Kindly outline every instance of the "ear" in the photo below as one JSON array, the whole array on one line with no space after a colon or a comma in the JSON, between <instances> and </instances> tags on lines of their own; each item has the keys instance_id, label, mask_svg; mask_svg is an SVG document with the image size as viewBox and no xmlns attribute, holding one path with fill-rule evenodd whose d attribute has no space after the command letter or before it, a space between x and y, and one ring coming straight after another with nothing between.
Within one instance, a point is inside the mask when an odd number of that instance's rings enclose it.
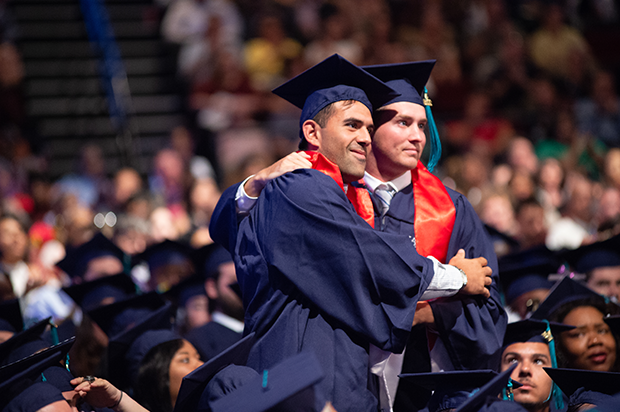
<instances>
[{"instance_id":1,"label":"ear","mask_svg":"<svg viewBox=\"0 0 620 412\"><path fill-rule=\"evenodd\" d=\"M206 293L210 300L217 300L219 297L219 293L217 288L215 279L211 278L208 278L205 282L205 287Z\"/></svg>"},{"instance_id":2,"label":"ear","mask_svg":"<svg viewBox=\"0 0 620 412\"><path fill-rule=\"evenodd\" d=\"M316 150L320 149L322 140L321 127L316 121L309 119L304 122L302 126L302 130L305 138L309 145L308 150Z\"/></svg>"}]
</instances>

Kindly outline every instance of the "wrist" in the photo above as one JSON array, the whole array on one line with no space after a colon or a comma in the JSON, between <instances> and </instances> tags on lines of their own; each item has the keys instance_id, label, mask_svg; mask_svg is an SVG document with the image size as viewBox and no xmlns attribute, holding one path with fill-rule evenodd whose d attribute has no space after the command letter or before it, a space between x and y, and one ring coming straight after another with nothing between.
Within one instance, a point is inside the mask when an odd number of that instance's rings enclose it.
<instances>
[{"instance_id":1,"label":"wrist","mask_svg":"<svg viewBox=\"0 0 620 412\"><path fill-rule=\"evenodd\" d=\"M463 281L462 285L460 289L462 290L463 289L467 286L468 280L466 273L461 268L454 266L460 273L462 277L462 281Z\"/></svg>"},{"instance_id":2,"label":"wrist","mask_svg":"<svg viewBox=\"0 0 620 412\"><path fill-rule=\"evenodd\" d=\"M123 396L123 391L120 391L120 395L118 399L114 404L113 406L109 407L109 409L111 409L116 410L116 409L120 404L122 400Z\"/></svg>"}]
</instances>

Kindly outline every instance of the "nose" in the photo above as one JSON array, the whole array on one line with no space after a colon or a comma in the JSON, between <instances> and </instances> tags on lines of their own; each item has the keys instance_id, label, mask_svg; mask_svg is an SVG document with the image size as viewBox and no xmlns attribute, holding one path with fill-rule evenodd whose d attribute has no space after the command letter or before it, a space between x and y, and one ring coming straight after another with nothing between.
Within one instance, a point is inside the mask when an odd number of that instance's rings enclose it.
<instances>
[{"instance_id":1,"label":"nose","mask_svg":"<svg viewBox=\"0 0 620 412\"><path fill-rule=\"evenodd\" d=\"M522 377L520 378L531 376L531 374L530 365L526 362L521 362L514 371L517 373L517 377Z\"/></svg>"},{"instance_id":2,"label":"nose","mask_svg":"<svg viewBox=\"0 0 620 412\"><path fill-rule=\"evenodd\" d=\"M370 145L372 140L370 132L367 128L363 127L359 129L359 134L358 132L356 142L364 147Z\"/></svg>"},{"instance_id":3,"label":"nose","mask_svg":"<svg viewBox=\"0 0 620 412\"><path fill-rule=\"evenodd\" d=\"M415 123L408 128L410 132L409 135L409 141L414 142L420 142L425 140L426 138L425 132L423 128L420 127Z\"/></svg>"}]
</instances>

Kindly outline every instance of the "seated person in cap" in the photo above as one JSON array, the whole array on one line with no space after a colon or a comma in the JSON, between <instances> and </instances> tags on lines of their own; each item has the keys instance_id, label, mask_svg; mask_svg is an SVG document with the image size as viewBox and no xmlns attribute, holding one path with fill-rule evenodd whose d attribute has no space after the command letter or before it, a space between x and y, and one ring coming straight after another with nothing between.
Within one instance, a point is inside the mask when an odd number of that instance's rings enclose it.
<instances>
[{"instance_id":1,"label":"seated person in cap","mask_svg":"<svg viewBox=\"0 0 620 412\"><path fill-rule=\"evenodd\" d=\"M614 315L620 313L620 307L610 302L600 295L575 281L570 276L566 276L556 284L547 298L531 316L536 319L546 319L574 326L573 330L563 333L556 337L560 366L570 368L603 371L614 371L618 369L617 342L608 325L603 319L610 314Z\"/></svg>"},{"instance_id":2,"label":"seated person in cap","mask_svg":"<svg viewBox=\"0 0 620 412\"><path fill-rule=\"evenodd\" d=\"M316 398L316 409L322 408L327 400L332 400L336 410L377 410L377 392L368 378L370 345L392 352L402 352L414 320L416 304L428 290L428 297L444 296L445 290L429 287L439 263L419 255L409 237L373 230L374 216L368 192L354 183L363 176L373 128L371 112L373 106L378 107L394 96L386 85L338 56L333 56L274 91L303 109L299 128L314 168L283 174L267 184L247 217L239 222L235 203L229 200L239 187L234 185L220 201L211 221L210 229L213 239L233 252L246 312L246 330L257 332L258 341L249 356L248 365L260 371L304 349L314 350L327 377L319 383L321 396ZM489 296L490 270L482 259L469 260L459 253L450 263L462 265L469 281L460 291L465 294ZM463 278L457 269L459 285L453 293L463 286Z\"/></svg>"},{"instance_id":3,"label":"seated person in cap","mask_svg":"<svg viewBox=\"0 0 620 412\"><path fill-rule=\"evenodd\" d=\"M73 389L79 397L82 398L92 406L98 408L106 408L111 409L117 412L150 412L139 404L126 393L120 390L108 381L104 379L89 376L87 377L79 377L72 380L70 383L77 386Z\"/></svg>"},{"instance_id":4,"label":"seated person in cap","mask_svg":"<svg viewBox=\"0 0 620 412\"><path fill-rule=\"evenodd\" d=\"M211 322L190 331L184 337L196 347L203 361L207 361L242 338L244 326L243 322L244 314L243 305L241 299L231 287L237 280L234 263L230 254L227 250L218 245L212 245L209 257L205 261L206 278L205 286L210 305L212 309Z\"/></svg>"},{"instance_id":5,"label":"seated person in cap","mask_svg":"<svg viewBox=\"0 0 620 412\"><path fill-rule=\"evenodd\" d=\"M559 332L571 329L573 327L560 324L551 324L541 321L529 319L508 324L500 361L500 371L505 371L516 363L517 365L511 375L511 379L522 385L513 390L511 383L504 392L505 398L520 404L529 412L544 412L564 410L564 401L559 390L542 367L557 367L553 339Z\"/></svg>"},{"instance_id":6,"label":"seated person in cap","mask_svg":"<svg viewBox=\"0 0 620 412\"><path fill-rule=\"evenodd\" d=\"M614 399L613 395L620 393L620 373L600 372L588 371L575 369L545 368L546 372L560 388L564 395L568 397L568 412L575 412L589 410L598 406L600 411L616 411L620 406L620 399Z\"/></svg>"}]
</instances>

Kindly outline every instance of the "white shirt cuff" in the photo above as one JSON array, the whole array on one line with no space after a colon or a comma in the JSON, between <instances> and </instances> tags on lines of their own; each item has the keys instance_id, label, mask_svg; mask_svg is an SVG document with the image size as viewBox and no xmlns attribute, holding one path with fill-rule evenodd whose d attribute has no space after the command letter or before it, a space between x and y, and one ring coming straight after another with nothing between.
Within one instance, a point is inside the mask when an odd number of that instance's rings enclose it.
<instances>
[{"instance_id":1,"label":"white shirt cuff","mask_svg":"<svg viewBox=\"0 0 620 412\"><path fill-rule=\"evenodd\" d=\"M443 264L433 257L427 257L433 261L434 271L434 275L428 287L422 296L420 300L428 300L443 297L447 297L455 295L463 287L464 281L462 273L459 269L454 266L446 264Z\"/></svg>"},{"instance_id":2,"label":"white shirt cuff","mask_svg":"<svg viewBox=\"0 0 620 412\"><path fill-rule=\"evenodd\" d=\"M235 196L236 208L238 214L247 214L254 206L258 197L252 197L248 195L244 189L244 186L248 180L252 178L255 175L251 175L242 182L239 186Z\"/></svg>"}]
</instances>

